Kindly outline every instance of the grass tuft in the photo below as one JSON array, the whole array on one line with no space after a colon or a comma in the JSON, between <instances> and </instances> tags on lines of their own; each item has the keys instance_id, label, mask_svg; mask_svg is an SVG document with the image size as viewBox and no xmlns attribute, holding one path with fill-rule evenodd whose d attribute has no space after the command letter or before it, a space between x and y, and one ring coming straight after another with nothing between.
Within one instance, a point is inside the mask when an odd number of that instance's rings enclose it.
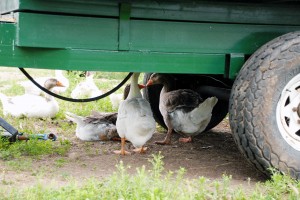
<instances>
[{"instance_id":1,"label":"grass tuft","mask_svg":"<svg viewBox=\"0 0 300 200\"><path fill-rule=\"evenodd\" d=\"M31 139L27 141L17 141L14 143L9 143L7 139L4 139L0 140L0 158L4 160L10 160L19 158L23 156L37 156L54 154L65 155L71 147L71 143L67 140L60 140L58 145L57 143L50 140L44 141L43 141L36 139Z\"/></svg>"},{"instance_id":2,"label":"grass tuft","mask_svg":"<svg viewBox=\"0 0 300 200\"><path fill-rule=\"evenodd\" d=\"M142 199L175 199L182 200L197 199L201 200L210 199L235 199L240 200L248 199L252 200L261 199L299 199L299 190L300 186L299 182L294 180L287 176L274 171L274 173L270 181L257 185L257 189L252 194L246 194L243 188L231 189L231 177L224 175L222 179L217 181L211 181L203 177L191 180L184 177L185 173L185 169L181 168L175 172L165 171L163 164L163 157L159 154L154 156L149 161L152 165L151 170L146 170L145 166L136 169L136 173L132 174L128 173L129 166L124 166L122 160L116 167L116 172L106 179L99 180L91 178L81 183L74 181L70 181L68 185L58 188L53 186L38 184L34 186L20 190L15 188L9 191L0 188L0 194L4 200L9 199L24 199L37 200L52 199L107 199L131 199L135 200ZM57 160L58 165L64 164L65 160ZM2 179L7 184L9 184L6 179Z\"/></svg>"}]
</instances>

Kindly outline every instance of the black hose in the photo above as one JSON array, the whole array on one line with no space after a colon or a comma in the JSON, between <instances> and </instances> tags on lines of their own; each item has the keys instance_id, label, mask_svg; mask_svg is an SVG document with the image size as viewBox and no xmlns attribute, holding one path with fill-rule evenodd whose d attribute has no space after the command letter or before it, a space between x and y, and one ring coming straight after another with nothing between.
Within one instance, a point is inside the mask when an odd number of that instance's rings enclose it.
<instances>
[{"instance_id":1,"label":"black hose","mask_svg":"<svg viewBox=\"0 0 300 200\"><path fill-rule=\"evenodd\" d=\"M52 92L43 87L33 79L34 78L30 76L24 68L19 68L24 75L35 85L43 91L48 94L57 98L65 101L76 102L89 102L98 100L104 98L113 93L125 84L129 79L133 73L131 71L124 79L124 80L115 87L109 91L101 95L95 97L83 99L75 99L67 97L62 96Z\"/></svg>"}]
</instances>

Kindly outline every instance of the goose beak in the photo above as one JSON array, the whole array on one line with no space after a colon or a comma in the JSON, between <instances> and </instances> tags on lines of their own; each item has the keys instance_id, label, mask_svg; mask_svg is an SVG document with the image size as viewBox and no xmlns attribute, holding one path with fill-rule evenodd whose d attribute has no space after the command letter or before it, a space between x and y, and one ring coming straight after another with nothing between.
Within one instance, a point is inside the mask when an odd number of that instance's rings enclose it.
<instances>
[{"instance_id":1,"label":"goose beak","mask_svg":"<svg viewBox=\"0 0 300 200\"><path fill-rule=\"evenodd\" d=\"M61 87L66 87L59 81L57 81L56 86Z\"/></svg>"},{"instance_id":2,"label":"goose beak","mask_svg":"<svg viewBox=\"0 0 300 200\"><path fill-rule=\"evenodd\" d=\"M151 79L149 80L148 81L146 85L146 87L151 86L149 85L153 85L153 81Z\"/></svg>"},{"instance_id":3,"label":"goose beak","mask_svg":"<svg viewBox=\"0 0 300 200\"><path fill-rule=\"evenodd\" d=\"M146 87L146 86L142 84L138 84L139 89L142 89Z\"/></svg>"}]
</instances>

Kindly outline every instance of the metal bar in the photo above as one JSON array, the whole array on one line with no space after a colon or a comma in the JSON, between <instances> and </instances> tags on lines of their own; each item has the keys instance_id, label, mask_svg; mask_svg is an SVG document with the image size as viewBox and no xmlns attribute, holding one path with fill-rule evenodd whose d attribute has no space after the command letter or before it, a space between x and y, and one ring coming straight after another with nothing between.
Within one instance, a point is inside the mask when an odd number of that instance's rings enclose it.
<instances>
[{"instance_id":1,"label":"metal bar","mask_svg":"<svg viewBox=\"0 0 300 200\"><path fill-rule=\"evenodd\" d=\"M120 6L120 10L119 27L119 50L129 50L130 36L130 19L131 5L127 3L122 3Z\"/></svg>"},{"instance_id":2,"label":"metal bar","mask_svg":"<svg viewBox=\"0 0 300 200\"><path fill-rule=\"evenodd\" d=\"M2 127L12 135L9 138L10 141L12 142L16 140L16 136L18 135L18 130L13 127L13 126L8 123L2 118L0 116L0 126Z\"/></svg>"},{"instance_id":3,"label":"metal bar","mask_svg":"<svg viewBox=\"0 0 300 200\"><path fill-rule=\"evenodd\" d=\"M86 70L125 72L131 71L134 72L148 72L189 73L212 74L224 74L225 59L225 55L219 54L206 54L184 53L169 53L153 52L119 51L81 50L83 49L54 49L32 48L23 48L12 46L0 46L1 53L0 56L0 62L2 66L39 68L50 69Z\"/></svg>"}]
</instances>

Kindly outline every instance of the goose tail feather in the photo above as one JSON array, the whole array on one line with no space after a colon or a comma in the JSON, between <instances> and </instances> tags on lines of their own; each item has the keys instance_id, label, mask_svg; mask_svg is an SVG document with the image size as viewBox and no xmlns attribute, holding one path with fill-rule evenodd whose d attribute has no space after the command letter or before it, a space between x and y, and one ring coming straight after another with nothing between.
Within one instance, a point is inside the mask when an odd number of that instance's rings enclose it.
<instances>
[{"instance_id":1,"label":"goose tail feather","mask_svg":"<svg viewBox=\"0 0 300 200\"><path fill-rule=\"evenodd\" d=\"M218 101L219 100L215 97L211 97L209 98L208 98L196 108L191 112L191 118L195 123L199 123L200 122L204 119L210 119L211 115L212 115L212 111L214 107ZM199 120L199 122L196 121Z\"/></svg>"},{"instance_id":2,"label":"goose tail feather","mask_svg":"<svg viewBox=\"0 0 300 200\"><path fill-rule=\"evenodd\" d=\"M70 120L71 121L75 122L75 123L79 124L83 123L83 117L79 116L76 115L76 114L69 112L65 112L65 114L66 118Z\"/></svg>"}]
</instances>

